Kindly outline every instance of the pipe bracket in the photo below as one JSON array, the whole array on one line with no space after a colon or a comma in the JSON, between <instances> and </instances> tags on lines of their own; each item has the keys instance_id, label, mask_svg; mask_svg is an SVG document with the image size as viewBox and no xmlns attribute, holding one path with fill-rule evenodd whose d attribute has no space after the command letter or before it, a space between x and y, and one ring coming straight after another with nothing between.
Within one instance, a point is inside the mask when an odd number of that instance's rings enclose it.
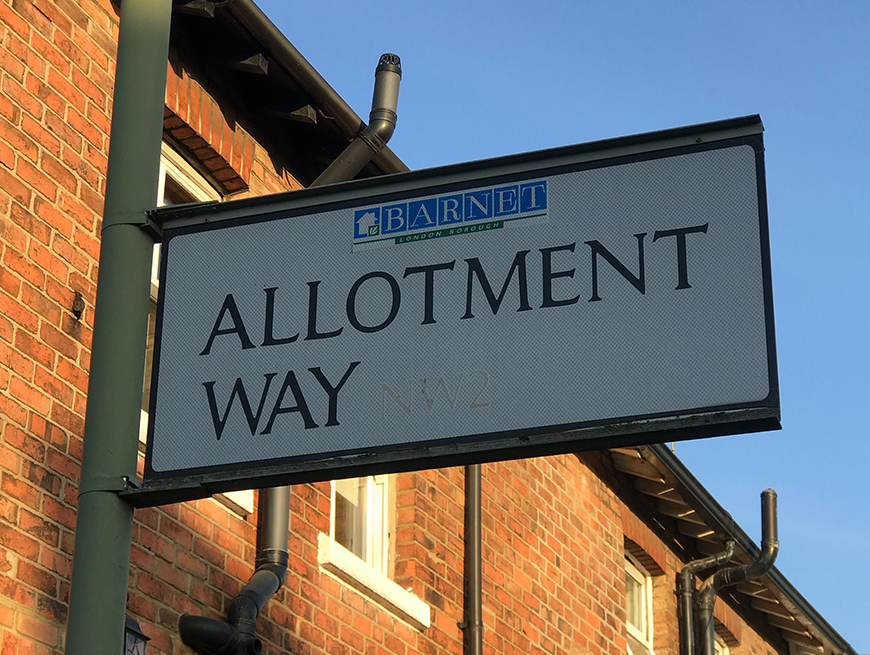
<instances>
[{"instance_id":1,"label":"pipe bracket","mask_svg":"<svg viewBox=\"0 0 870 655\"><path fill-rule=\"evenodd\" d=\"M114 477L110 476L99 476L93 478L83 479L78 494L79 498L88 493L98 491L122 492L139 487L138 481L127 476Z\"/></svg>"}]
</instances>

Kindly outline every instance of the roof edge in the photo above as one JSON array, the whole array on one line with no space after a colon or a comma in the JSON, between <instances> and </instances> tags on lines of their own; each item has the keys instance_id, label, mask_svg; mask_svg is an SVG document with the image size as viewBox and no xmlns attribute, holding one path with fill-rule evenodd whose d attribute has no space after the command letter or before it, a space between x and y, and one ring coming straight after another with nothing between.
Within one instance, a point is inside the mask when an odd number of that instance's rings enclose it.
<instances>
[{"instance_id":1,"label":"roof edge","mask_svg":"<svg viewBox=\"0 0 870 655\"><path fill-rule=\"evenodd\" d=\"M342 132L349 140L355 137L365 123L346 102L328 83L252 0L234 0L225 7L258 41L263 44L278 64L288 72L334 120ZM409 168L390 148L386 147L371 160L384 173L407 172Z\"/></svg>"},{"instance_id":2,"label":"roof edge","mask_svg":"<svg viewBox=\"0 0 870 655\"><path fill-rule=\"evenodd\" d=\"M646 451L659 461L680 483L693 502L697 502L709 515L716 524L715 527L735 541L737 545L753 558L760 552L759 547L734 520L705 487L695 477L678 457L663 443L641 447L641 452ZM767 575L783 594L788 601L794 605L795 609L805 616L809 623L817 628L828 643L841 654L858 655L855 650L800 593L777 568L773 566Z\"/></svg>"}]
</instances>

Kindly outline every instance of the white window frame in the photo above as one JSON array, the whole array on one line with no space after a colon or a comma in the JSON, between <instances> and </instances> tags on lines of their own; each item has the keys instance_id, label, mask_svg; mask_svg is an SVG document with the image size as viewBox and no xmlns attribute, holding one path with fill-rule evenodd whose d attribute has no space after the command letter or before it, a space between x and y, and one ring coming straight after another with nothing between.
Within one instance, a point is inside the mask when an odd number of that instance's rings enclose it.
<instances>
[{"instance_id":1,"label":"white window frame","mask_svg":"<svg viewBox=\"0 0 870 655\"><path fill-rule=\"evenodd\" d=\"M359 477L364 487L365 516L364 533L363 537L365 556L362 561L379 574L389 577L390 541L389 510L389 476L385 475ZM335 541L336 527L336 496L337 492L336 481L332 481L330 503L331 507L330 518L330 537Z\"/></svg>"},{"instance_id":2,"label":"white window frame","mask_svg":"<svg viewBox=\"0 0 870 655\"><path fill-rule=\"evenodd\" d=\"M415 628L421 631L431 626L430 607L422 600L390 579L391 539L391 475L381 475L364 477L366 510L365 515L365 560L358 557L335 540L336 482L331 483L330 534L319 534L318 551L318 562L321 568L380 605Z\"/></svg>"},{"instance_id":3,"label":"white window frame","mask_svg":"<svg viewBox=\"0 0 870 655\"><path fill-rule=\"evenodd\" d=\"M625 552L625 568L626 574L641 585L641 594L643 606L641 614L644 625L639 629L628 620L628 608L626 608L626 625L629 655L654 655L653 644L653 593L652 578L639 561L631 553Z\"/></svg>"},{"instance_id":4,"label":"white window frame","mask_svg":"<svg viewBox=\"0 0 870 655\"><path fill-rule=\"evenodd\" d=\"M166 188L166 181L168 177L192 197L198 201L220 201L222 197L183 157L164 142L162 145L158 184L157 204L162 206ZM242 516L252 513L254 506L254 497L253 490L244 490L215 495L214 499ZM151 300L156 302L159 286L158 273L160 244L155 244L153 251L151 275ZM144 453L148 426L148 413L143 409L140 416L139 435L140 452Z\"/></svg>"}]
</instances>

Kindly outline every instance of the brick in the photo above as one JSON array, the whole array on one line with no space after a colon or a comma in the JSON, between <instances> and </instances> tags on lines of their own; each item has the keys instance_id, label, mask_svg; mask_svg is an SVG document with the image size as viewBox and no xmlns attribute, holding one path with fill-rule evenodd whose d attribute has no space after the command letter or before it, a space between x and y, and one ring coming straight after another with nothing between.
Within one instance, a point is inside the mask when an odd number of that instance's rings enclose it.
<instances>
[{"instance_id":1,"label":"brick","mask_svg":"<svg viewBox=\"0 0 870 655\"><path fill-rule=\"evenodd\" d=\"M39 562L42 566L65 579L70 579L72 570L72 558L62 553L43 547L40 551Z\"/></svg>"},{"instance_id":2,"label":"brick","mask_svg":"<svg viewBox=\"0 0 870 655\"><path fill-rule=\"evenodd\" d=\"M25 509L21 509L19 527L25 533L53 547L58 545L59 541L59 528Z\"/></svg>"},{"instance_id":3,"label":"brick","mask_svg":"<svg viewBox=\"0 0 870 655\"><path fill-rule=\"evenodd\" d=\"M0 168L0 190L9 197L15 200L25 206L29 206L32 195L29 187L18 178L5 169Z\"/></svg>"},{"instance_id":4,"label":"brick","mask_svg":"<svg viewBox=\"0 0 870 655\"><path fill-rule=\"evenodd\" d=\"M14 451L1 444L0 445L0 466L13 474L19 474L21 469L23 459Z\"/></svg>"},{"instance_id":5,"label":"brick","mask_svg":"<svg viewBox=\"0 0 870 655\"><path fill-rule=\"evenodd\" d=\"M47 112L45 118L46 127L54 134L58 137L58 139L70 147L75 153L83 153L84 138L63 119L51 112Z\"/></svg>"},{"instance_id":6,"label":"brick","mask_svg":"<svg viewBox=\"0 0 870 655\"><path fill-rule=\"evenodd\" d=\"M15 153L13 149L4 143L0 141L0 164L11 170L15 168Z\"/></svg>"},{"instance_id":7,"label":"brick","mask_svg":"<svg viewBox=\"0 0 870 655\"><path fill-rule=\"evenodd\" d=\"M7 548L21 557L33 561L37 561L40 549L40 545L38 541L18 531L10 525L0 524L0 546Z\"/></svg>"},{"instance_id":8,"label":"brick","mask_svg":"<svg viewBox=\"0 0 870 655\"><path fill-rule=\"evenodd\" d=\"M31 28L27 21L25 20L9 6L5 3L0 3L0 21L10 29L11 29L17 34L26 42L30 39Z\"/></svg>"},{"instance_id":9,"label":"brick","mask_svg":"<svg viewBox=\"0 0 870 655\"><path fill-rule=\"evenodd\" d=\"M139 574L137 588L141 591L148 597L161 602L166 603L171 602L172 593L168 586L147 573L143 572Z\"/></svg>"},{"instance_id":10,"label":"brick","mask_svg":"<svg viewBox=\"0 0 870 655\"><path fill-rule=\"evenodd\" d=\"M171 542L167 539L146 528L140 528L139 543L145 548L154 554L168 561L174 561L175 549Z\"/></svg>"},{"instance_id":11,"label":"brick","mask_svg":"<svg viewBox=\"0 0 870 655\"><path fill-rule=\"evenodd\" d=\"M53 448L47 450L46 460L45 462L48 467L66 477L73 480L77 480L80 473L80 467L78 463Z\"/></svg>"},{"instance_id":12,"label":"brick","mask_svg":"<svg viewBox=\"0 0 870 655\"><path fill-rule=\"evenodd\" d=\"M2 364L17 375L26 380L31 380L34 372L34 366L32 361L25 357L18 351L0 342L0 364Z\"/></svg>"},{"instance_id":13,"label":"brick","mask_svg":"<svg viewBox=\"0 0 870 655\"><path fill-rule=\"evenodd\" d=\"M13 222L24 231L42 243L47 245L50 241L51 237L51 231L50 226L19 204L13 203L10 209L9 215ZM26 252L27 247L15 247L22 253Z\"/></svg>"},{"instance_id":14,"label":"brick","mask_svg":"<svg viewBox=\"0 0 870 655\"><path fill-rule=\"evenodd\" d=\"M87 71L89 67L89 60L86 54L66 35L61 31L56 31L54 34L53 42L58 49L77 67L83 71ZM49 83L55 86L55 83L50 79Z\"/></svg>"},{"instance_id":15,"label":"brick","mask_svg":"<svg viewBox=\"0 0 870 655\"><path fill-rule=\"evenodd\" d=\"M37 120L41 120L44 112L44 105L30 94L28 90L19 83L10 77L6 77L2 86L3 90L14 103Z\"/></svg>"},{"instance_id":16,"label":"brick","mask_svg":"<svg viewBox=\"0 0 870 655\"><path fill-rule=\"evenodd\" d=\"M72 84L98 107L105 110L107 104L107 94L105 90L99 87L83 72L77 67L72 70L71 80Z\"/></svg>"},{"instance_id":17,"label":"brick","mask_svg":"<svg viewBox=\"0 0 870 655\"><path fill-rule=\"evenodd\" d=\"M9 219L3 218L0 222L0 236L5 242L6 249L13 250L17 254L26 252L30 237L27 231L17 224L18 214L26 214L27 212L17 203L10 203Z\"/></svg>"},{"instance_id":18,"label":"brick","mask_svg":"<svg viewBox=\"0 0 870 655\"><path fill-rule=\"evenodd\" d=\"M15 79L20 83L24 81L26 67L24 62L17 58L10 50L2 49L0 52L0 70L2 70Z\"/></svg>"},{"instance_id":19,"label":"brick","mask_svg":"<svg viewBox=\"0 0 870 655\"><path fill-rule=\"evenodd\" d=\"M44 417L35 414L31 416L28 427L33 435L41 439L43 443L50 444L62 452L66 450L66 436L62 430L57 426L45 420Z\"/></svg>"},{"instance_id":20,"label":"brick","mask_svg":"<svg viewBox=\"0 0 870 655\"><path fill-rule=\"evenodd\" d=\"M86 113L87 118L96 129L107 135L111 132L111 120L109 115L102 109L92 104L89 104Z\"/></svg>"},{"instance_id":21,"label":"brick","mask_svg":"<svg viewBox=\"0 0 870 655\"><path fill-rule=\"evenodd\" d=\"M69 108L67 112L67 122L72 127L87 141L98 148L102 149L105 134L92 125L79 111Z\"/></svg>"},{"instance_id":22,"label":"brick","mask_svg":"<svg viewBox=\"0 0 870 655\"><path fill-rule=\"evenodd\" d=\"M14 344L17 349L22 353L48 369L54 369L55 354L52 350L43 344L26 332L19 330L15 334Z\"/></svg>"},{"instance_id":23,"label":"brick","mask_svg":"<svg viewBox=\"0 0 870 655\"><path fill-rule=\"evenodd\" d=\"M50 398L41 390L26 382L16 377L11 377L9 387L10 395L17 400L40 413L46 413L50 410L51 404Z\"/></svg>"},{"instance_id":24,"label":"brick","mask_svg":"<svg viewBox=\"0 0 870 655\"><path fill-rule=\"evenodd\" d=\"M88 32L87 27L82 27L82 30L76 30L73 34L73 40L78 47L87 55L91 63L91 72L95 66L104 71L108 70L109 64L109 55L95 43ZM66 2L66 4L80 12L81 10L72 2ZM112 89L101 85L101 89L104 91Z\"/></svg>"},{"instance_id":25,"label":"brick","mask_svg":"<svg viewBox=\"0 0 870 655\"><path fill-rule=\"evenodd\" d=\"M62 355L74 361L78 358L78 346L75 341L49 323L43 322L40 331L40 336L45 343Z\"/></svg>"},{"instance_id":26,"label":"brick","mask_svg":"<svg viewBox=\"0 0 870 655\"><path fill-rule=\"evenodd\" d=\"M21 302L50 323L55 324L60 322L61 313L61 309L56 302L55 302L41 291L26 283L22 285L21 296Z\"/></svg>"},{"instance_id":27,"label":"brick","mask_svg":"<svg viewBox=\"0 0 870 655\"><path fill-rule=\"evenodd\" d=\"M215 567L223 569L226 557L221 551L214 547L205 540L199 538L194 541L193 552L198 556Z\"/></svg>"},{"instance_id":28,"label":"brick","mask_svg":"<svg viewBox=\"0 0 870 655\"><path fill-rule=\"evenodd\" d=\"M65 144L62 148L61 160L66 167L77 176L77 178L95 190L99 189L101 183L102 177L99 171L92 165L79 155L79 153Z\"/></svg>"},{"instance_id":29,"label":"brick","mask_svg":"<svg viewBox=\"0 0 870 655\"><path fill-rule=\"evenodd\" d=\"M54 646L58 645L58 628L32 617L21 614L18 620L18 630L23 634L49 646Z\"/></svg>"},{"instance_id":30,"label":"brick","mask_svg":"<svg viewBox=\"0 0 870 655\"><path fill-rule=\"evenodd\" d=\"M50 18L40 11L30 2L26 0L12 0L12 5L14 9L26 18L31 27L45 34L51 33L52 28L52 23Z\"/></svg>"},{"instance_id":31,"label":"brick","mask_svg":"<svg viewBox=\"0 0 870 655\"><path fill-rule=\"evenodd\" d=\"M76 518L76 511L73 509L57 501L54 497L46 495L44 498L42 508L44 514L52 520L71 530L75 530Z\"/></svg>"},{"instance_id":32,"label":"brick","mask_svg":"<svg viewBox=\"0 0 870 655\"><path fill-rule=\"evenodd\" d=\"M28 411L24 406L7 395L0 393L0 415L5 415L7 419L15 423L22 425L26 422Z\"/></svg>"},{"instance_id":33,"label":"brick","mask_svg":"<svg viewBox=\"0 0 870 655\"><path fill-rule=\"evenodd\" d=\"M75 174L56 158L51 156L47 153L43 153L40 164L43 172L65 189L71 193L75 193L78 187L78 181ZM60 141L58 144L56 156L60 158L61 152Z\"/></svg>"},{"instance_id":34,"label":"brick","mask_svg":"<svg viewBox=\"0 0 870 655\"><path fill-rule=\"evenodd\" d=\"M60 23L59 28L68 33L73 31L71 23L77 25L81 30L87 32L91 26L91 22L86 11L78 3L71 0L40 0L40 8L44 4L53 4L57 6L59 11L62 11L64 16L68 17L71 24L69 26L65 23Z\"/></svg>"},{"instance_id":35,"label":"brick","mask_svg":"<svg viewBox=\"0 0 870 655\"><path fill-rule=\"evenodd\" d=\"M75 398L73 389L53 374L40 367L37 367L34 376L34 384L55 399L68 406L72 406Z\"/></svg>"},{"instance_id":36,"label":"brick","mask_svg":"<svg viewBox=\"0 0 870 655\"><path fill-rule=\"evenodd\" d=\"M70 63L62 54L53 43L38 33L34 33L31 37L30 44L36 52L40 55L55 69L60 73L62 77L68 77L70 70Z\"/></svg>"},{"instance_id":37,"label":"brick","mask_svg":"<svg viewBox=\"0 0 870 655\"><path fill-rule=\"evenodd\" d=\"M70 384L83 393L87 393L88 383L88 377L87 373L73 362L63 358L59 358L56 370L58 376ZM0 347L1 352L3 347Z\"/></svg>"},{"instance_id":38,"label":"brick","mask_svg":"<svg viewBox=\"0 0 870 655\"><path fill-rule=\"evenodd\" d=\"M155 560L155 567L154 574L156 578L183 592L187 590L187 575L182 571L176 568L171 564L162 559Z\"/></svg>"},{"instance_id":39,"label":"brick","mask_svg":"<svg viewBox=\"0 0 870 655\"><path fill-rule=\"evenodd\" d=\"M59 403L52 403L51 408L51 420L59 425L66 430L75 434L84 434L85 428L85 422L84 415L70 410Z\"/></svg>"},{"instance_id":40,"label":"brick","mask_svg":"<svg viewBox=\"0 0 870 655\"><path fill-rule=\"evenodd\" d=\"M25 183L48 199L54 202L57 197L58 185L53 179L49 177L25 160L19 160L16 172Z\"/></svg>"},{"instance_id":41,"label":"brick","mask_svg":"<svg viewBox=\"0 0 870 655\"><path fill-rule=\"evenodd\" d=\"M178 567L193 574L194 578L203 579L206 577L208 568L206 564L200 559L184 551L179 551L176 560Z\"/></svg>"},{"instance_id":42,"label":"brick","mask_svg":"<svg viewBox=\"0 0 870 655\"><path fill-rule=\"evenodd\" d=\"M51 621L62 625L66 623L68 614L68 606L66 602L41 595L37 595L37 610L41 616Z\"/></svg>"},{"instance_id":43,"label":"brick","mask_svg":"<svg viewBox=\"0 0 870 655\"><path fill-rule=\"evenodd\" d=\"M26 77L25 88L47 108L46 115L52 112L58 115L63 115L66 105L66 101L48 85L43 82L37 77L31 74ZM44 149L59 156L60 150L60 143L57 138L45 129L42 125L26 113L22 118L21 126L23 131L35 140Z\"/></svg>"},{"instance_id":44,"label":"brick","mask_svg":"<svg viewBox=\"0 0 870 655\"><path fill-rule=\"evenodd\" d=\"M102 193L87 186L81 186L79 190L79 194L85 205L92 210L95 215L102 215L104 204L104 197Z\"/></svg>"},{"instance_id":45,"label":"brick","mask_svg":"<svg viewBox=\"0 0 870 655\"><path fill-rule=\"evenodd\" d=\"M222 606L221 594L214 589L204 584L193 581L190 588L189 594L192 599L214 610L220 610Z\"/></svg>"},{"instance_id":46,"label":"brick","mask_svg":"<svg viewBox=\"0 0 870 655\"><path fill-rule=\"evenodd\" d=\"M85 157L104 177L107 173L108 161L107 153L100 149L96 148L90 144L85 143L83 147L83 152Z\"/></svg>"},{"instance_id":47,"label":"brick","mask_svg":"<svg viewBox=\"0 0 870 655\"><path fill-rule=\"evenodd\" d=\"M162 534L181 547L190 550L193 543L193 537L192 533L177 522L164 515L160 522L160 530Z\"/></svg>"},{"instance_id":48,"label":"brick","mask_svg":"<svg viewBox=\"0 0 870 655\"><path fill-rule=\"evenodd\" d=\"M4 96L0 95L0 116L4 117L13 124L17 123L20 117L20 109L13 104L9 99Z\"/></svg>"},{"instance_id":49,"label":"brick","mask_svg":"<svg viewBox=\"0 0 870 655\"><path fill-rule=\"evenodd\" d=\"M34 213L46 223L58 232L62 236L68 239L72 237L73 233L73 222L65 215L64 211L58 210L58 208L44 199L37 197L34 201Z\"/></svg>"}]
</instances>

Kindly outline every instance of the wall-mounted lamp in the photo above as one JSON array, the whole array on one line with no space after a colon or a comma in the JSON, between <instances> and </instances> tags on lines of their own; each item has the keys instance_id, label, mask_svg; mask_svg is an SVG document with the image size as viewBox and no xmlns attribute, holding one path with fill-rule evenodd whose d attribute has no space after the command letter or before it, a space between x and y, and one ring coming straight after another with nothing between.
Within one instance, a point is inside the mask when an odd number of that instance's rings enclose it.
<instances>
[{"instance_id":1,"label":"wall-mounted lamp","mask_svg":"<svg viewBox=\"0 0 870 655\"><path fill-rule=\"evenodd\" d=\"M124 655L147 655L147 642L151 639L143 633L137 621L128 614L125 621L125 646Z\"/></svg>"}]
</instances>

